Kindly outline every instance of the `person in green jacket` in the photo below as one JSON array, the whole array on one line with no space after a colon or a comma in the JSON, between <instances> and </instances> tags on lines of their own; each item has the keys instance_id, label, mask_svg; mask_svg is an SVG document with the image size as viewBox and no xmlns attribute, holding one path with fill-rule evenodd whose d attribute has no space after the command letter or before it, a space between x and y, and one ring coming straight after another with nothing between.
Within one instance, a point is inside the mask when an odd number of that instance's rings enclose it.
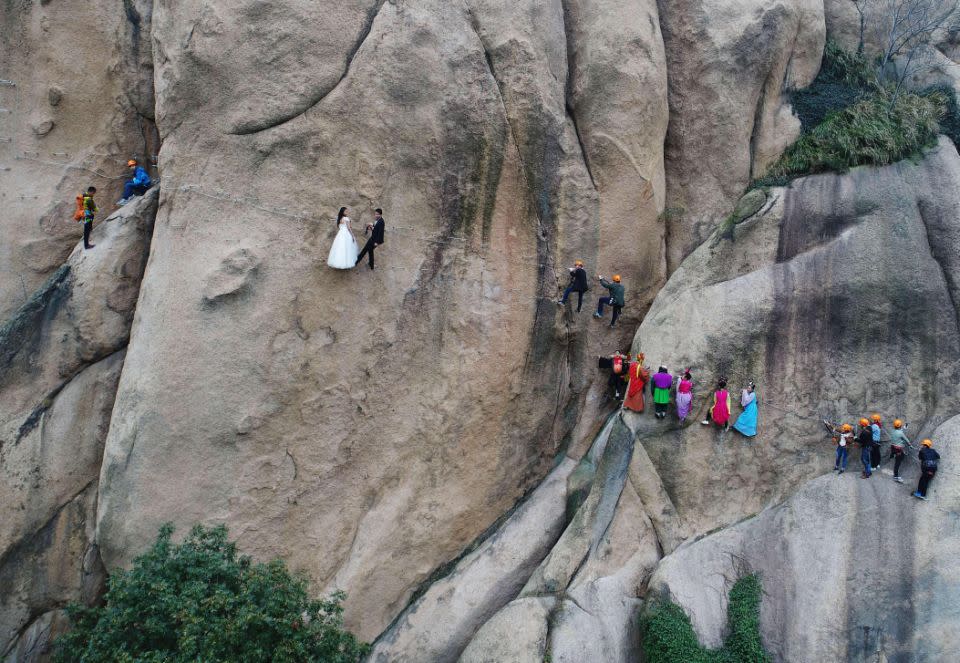
<instances>
[{"instance_id":1,"label":"person in green jacket","mask_svg":"<svg viewBox=\"0 0 960 663\"><path fill-rule=\"evenodd\" d=\"M83 209L83 243L85 250L96 246L90 243L90 237L96 213L99 211L94 199L94 196L97 190L94 186L90 186L83 195L82 203Z\"/></svg>"},{"instance_id":2,"label":"person in green jacket","mask_svg":"<svg viewBox=\"0 0 960 663\"><path fill-rule=\"evenodd\" d=\"M613 312L610 327L613 327L620 316L625 301L624 296L624 288L622 284L620 275L614 275L611 282L598 275L597 277L602 287L606 288L609 292L609 296L599 298L598 308L594 315L595 318L602 318L605 304L611 306Z\"/></svg>"}]
</instances>

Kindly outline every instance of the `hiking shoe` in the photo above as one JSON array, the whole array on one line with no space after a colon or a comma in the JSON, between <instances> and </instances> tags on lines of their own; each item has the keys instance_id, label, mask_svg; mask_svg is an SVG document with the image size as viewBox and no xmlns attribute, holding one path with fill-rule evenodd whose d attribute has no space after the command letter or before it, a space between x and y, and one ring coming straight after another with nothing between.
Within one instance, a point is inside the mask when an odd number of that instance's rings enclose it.
<instances>
[{"instance_id":1,"label":"hiking shoe","mask_svg":"<svg viewBox=\"0 0 960 663\"><path fill-rule=\"evenodd\" d=\"M903 483L903 479L901 477L897 476L893 477L893 480L899 483Z\"/></svg>"},{"instance_id":2,"label":"hiking shoe","mask_svg":"<svg viewBox=\"0 0 960 663\"><path fill-rule=\"evenodd\" d=\"M123 198L119 200L115 203L119 206L122 206L129 202L129 199L125 198Z\"/></svg>"},{"instance_id":3,"label":"hiking shoe","mask_svg":"<svg viewBox=\"0 0 960 663\"><path fill-rule=\"evenodd\" d=\"M602 317L599 313L594 312L593 315L594 318L598 318L598 319Z\"/></svg>"},{"instance_id":4,"label":"hiking shoe","mask_svg":"<svg viewBox=\"0 0 960 663\"><path fill-rule=\"evenodd\" d=\"M845 471L844 469L840 469L839 472L839 474L843 474Z\"/></svg>"},{"instance_id":5,"label":"hiking shoe","mask_svg":"<svg viewBox=\"0 0 960 663\"><path fill-rule=\"evenodd\" d=\"M929 499L926 496L918 495L919 499L926 501Z\"/></svg>"},{"instance_id":6,"label":"hiking shoe","mask_svg":"<svg viewBox=\"0 0 960 663\"><path fill-rule=\"evenodd\" d=\"M705 420L700 423L703 425L708 425L710 424L709 420Z\"/></svg>"}]
</instances>

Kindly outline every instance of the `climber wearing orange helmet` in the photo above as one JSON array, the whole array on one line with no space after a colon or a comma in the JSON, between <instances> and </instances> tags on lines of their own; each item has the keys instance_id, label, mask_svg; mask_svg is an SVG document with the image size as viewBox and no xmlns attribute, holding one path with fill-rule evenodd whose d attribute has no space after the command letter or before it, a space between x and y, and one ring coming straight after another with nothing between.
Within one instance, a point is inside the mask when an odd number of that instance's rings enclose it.
<instances>
[{"instance_id":1,"label":"climber wearing orange helmet","mask_svg":"<svg viewBox=\"0 0 960 663\"><path fill-rule=\"evenodd\" d=\"M145 169L139 166L135 160L132 159L127 162L128 167L133 171L133 175L132 179L126 182L124 188L123 197L117 201L117 205L123 205L130 201L131 197L143 195L152 185L152 181Z\"/></svg>"},{"instance_id":2,"label":"climber wearing orange helmet","mask_svg":"<svg viewBox=\"0 0 960 663\"><path fill-rule=\"evenodd\" d=\"M872 471L879 469L882 461L881 446L882 417L878 414L871 415L871 427L872 445L870 450L871 464Z\"/></svg>"},{"instance_id":3,"label":"climber wearing orange helmet","mask_svg":"<svg viewBox=\"0 0 960 663\"><path fill-rule=\"evenodd\" d=\"M894 469L894 475L893 479L899 483L903 483L903 479L900 475L900 468L905 455L905 447L911 444L904 431L904 422L899 419L895 419L893 423L893 430L889 433L891 442L890 455L889 457L895 460Z\"/></svg>"},{"instance_id":4,"label":"climber wearing orange helmet","mask_svg":"<svg viewBox=\"0 0 960 663\"><path fill-rule=\"evenodd\" d=\"M865 418L860 418L859 423L860 431L857 438L857 441L861 449L861 461L864 467L862 474L862 478L870 478L872 474L871 459L871 449L873 445L871 426L869 421Z\"/></svg>"},{"instance_id":5,"label":"climber wearing orange helmet","mask_svg":"<svg viewBox=\"0 0 960 663\"><path fill-rule=\"evenodd\" d=\"M576 312L581 312L583 298L583 294L588 291L587 274L583 267L583 262L580 260L576 260L573 267L569 268L570 276L569 282L561 298L556 303L561 306L565 304L569 295L573 292L577 292L578 298L577 307Z\"/></svg>"},{"instance_id":6,"label":"climber wearing orange helmet","mask_svg":"<svg viewBox=\"0 0 960 663\"><path fill-rule=\"evenodd\" d=\"M595 318L603 318L604 305L609 305L613 310L610 327L614 326L620 315L625 302L624 293L624 288L622 284L620 275L614 275L611 282L598 275L597 277L602 287L606 288L610 292L609 296L599 298L597 311L593 314Z\"/></svg>"},{"instance_id":7,"label":"climber wearing orange helmet","mask_svg":"<svg viewBox=\"0 0 960 663\"><path fill-rule=\"evenodd\" d=\"M933 449L933 442L929 439L923 439L919 453L919 457L921 468L921 476L919 481L917 490L913 495L926 501L926 496L927 490L938 469L938 463L940 459L939 453Z\"/></svg>"},{"instance_id":8,"label":"climber wearing orange helmet","mask_svg":"<svg viewBox=\"0 0 960 663\"><path fill-rule=\"evenodd\" d=\"M853 441L853 427L849 424L843 424L839 430L839 434L836 438L837 444L835 465L834 470L840 474L844 473L847 465L849 452L849 448Z\"/></svg>"}]
</instances>

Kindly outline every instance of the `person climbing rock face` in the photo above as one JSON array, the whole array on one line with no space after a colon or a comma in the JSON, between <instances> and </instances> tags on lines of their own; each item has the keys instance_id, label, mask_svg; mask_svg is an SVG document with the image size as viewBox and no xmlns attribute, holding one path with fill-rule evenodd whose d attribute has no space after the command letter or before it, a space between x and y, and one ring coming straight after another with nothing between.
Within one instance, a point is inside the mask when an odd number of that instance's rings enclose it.
<instances>
[{"instance_id":1,"label":"person climbing rock face","mask_svg":"<svg viewBox=\"0 0 960 663\"><path fill-rule=\"evenodd\" d=\"M871 468L874 472L880 467L882 460L881 449L882 420L880 414L873 414L871 418L871 432L873 445L871 448Z\"/></svg>"},{"instance_id":2,"label":"person climbing rock face","mask_svg":"<svg viewBox=\"0 0 960 663\"><path fill-rule=\"evenodd\" d=\"M657 373L653 377L651 382L655 412L655 416L660 420L666 417L670 399L670 390L672 386L673 380L672 376L664 366L660 366Z\"/></svg>"},{"instance_id":3,"label":"person climbing rock face","mask_svg":"<svg viewBox=\"0 0 960 663\"><path fill-rule=\"evenodd\" d=\"M600 285L608 290L610 294L606 297L601 297L598 302L598 306L597 310L594 314L594 318L603 318L604 305L609 305L613 311L610 327L614 326L620 315L625 301L624 292L624 288L621 283L621 279L620 275L614 275L611 282L606 280L602 275L597 275Z\"/></svg>"},{"instance_id":4,"label":"person climbing rock face","mask_svg":"<svg viewBox=\"0 0 960 663\"><path fill-rule=\"evenodd\" d=\"M927 500L927 493L930 483L937 473L940 456L938 452L933 449L933 442L929 439L924 439L921 444L921 448L918 455L920 462L920 469L921 473L917 489L914 496L923 500Z\"/></svg>"},{"instance_id":5,"label":"person climbing rock face","mask_svg":"<svg viewBox=\"0 0 960 663\"><path fill-rule=\"evenodd\" d=\"M623 404L623 408L636 412L643 412L645 407L643 395L644 389L650 378L650 370L643 365L644 359L644 354L640 353L636 355L636 361L632 363L629 368L629 381L627 389L626 397Z\"/></svg>"},{"instance_id":6,"label":"person climbing rock face","mask_svg":"<svg viewBox=\"0 0 960 663\"><path fill-rule=\"evenodd\" d=\"M613 394L613 398L619 401L623 392L628 373L629 356L622 354L619 350L611 355L598 357L598 368L608 370L609 374L607 383L608 387Z\"/></svg>"},{"instance_id":7,"label":"person climbing rock face","mask_svg":"<svg viewBox=\"0 0 960 663\"><path fill-rule=\"evenodd\" d=\"M746 437L754 437L757 432L758 408L758 398L755 383L751 381L742 391L741 400L741 404L743 411L738 417L733 428Z\"/></svg>"},{"instance_id":8,"label":"person climbing rock face","mask_svg":"<svg viewBox=\"0 0 960 663\"><path fill-rule=\"evenodd\" d=\"M860 429L857 440L861 450L861 461L864 468L862 474L862 478L870 478L872 474L871 456L871 452L873 444L873 438L870 421L865 418L860 418L859 423Z\"/></svg>"},{"instance_id":9,"label":"person climbing rock face","mask_svg":"<svg viewBox=\"0 0 960 663\"><path fill-rule=\"evenodd\" d=\"M137 160L130 160L126 163L133 173L133 177L125 183L122 198L117 201L117 205L123 205L130 201L133 197L143 195L152 185L152 181L149 175L145 169L138 165Z\"/></svg>"},{"instance_id":10,"label":"person climbing rock face","mask_svg":"<svg viewBox=\"0 0 960 663\"><path fill-rule=\"evenodd\" d=\"M573 267L569 268L570 276L569 282L561 297L556 303L561 306L565 304L570 294L574 292L577 293L577 313L581 312L583 298L583 294L588 291L587 274L584 268L582 260L576 260Z\"/></svg>"},{"instance_id":11,"label":"person climbing rock face","mask_svg":"<svg viewBox=\"0 0 960 663\"><path fill-rule=\"evenodd\" d=\"M893 480L903 484L903 480L900 474L900 470L902 462L905 456L905 447L910 446L910 442L903 429L904 425L901 419L895 419L893 423L893 429L890 433L891 445L889 458L895 459Z\"/></svg>"},{"instance_id":12,"label":"person climbing rock face","mask_svg":"<svg viewBox=\"0 0 960 663\"><path fill-rule=\"evenodd\" d=\"M715 390L713 403L709 411L708 418L701 422L704 425L708 425L712 422L721 427L726 431L729 427L729 421L731 414L731 402L730 395L727 389L727 380L721 377Z\"/></svg>"},{"instance_id":13,"label":"person climbing rock face","mask_svg":"<svg viewBox=\"0 0 960 663\"><path fill-rule=\"evenodd\" d=\"M846 469L848 460L849 449L853 442L854 437L853 432L853 427L849 424L843 424L839 430L839 434L836 438L837 445L834 471L836 471L840 474L844 473Z\"/></svg>"},{"instance_id":14,"label":"person climbing rock face","mask_svg":"<svg viewBox=\"0 0 960 663\"><path fill-rule=\"evenodd\" d=\"M85 249L90 249L94 247L89 241L95 216L98 211L98 208L94 200L94 196L97 190L95 186L89 186L82 199L83 219L83 244Z\"/></svg>"},{"instance_id":15,"label":"person climbing rock face","mask_svg":"<svg viewBox=\"0 0 960 663\"><path fill-rule=\"evenodd\" d=\"M377 207L374 211L375 222L366 226L365 233L370 233L370 236L362 249L356 259L356 265L367 255L369 268L374 271L375 265L375 260L374 253L376 248L384 244L385 238L385 222L382 216L382 209Z\"/></svg>"},{"instance_id":16,"label":"person climbing rock face","mask_svg":"<svg viewBox=\"0 0 960 663\"><path fill-rule=\"evenodd\" d=\"M677 386L676 395L677 416L680 424L683 425L690 412L692 404L692 393L693 385L691 372L687 368Z\"/></svg>"}]
</instances>

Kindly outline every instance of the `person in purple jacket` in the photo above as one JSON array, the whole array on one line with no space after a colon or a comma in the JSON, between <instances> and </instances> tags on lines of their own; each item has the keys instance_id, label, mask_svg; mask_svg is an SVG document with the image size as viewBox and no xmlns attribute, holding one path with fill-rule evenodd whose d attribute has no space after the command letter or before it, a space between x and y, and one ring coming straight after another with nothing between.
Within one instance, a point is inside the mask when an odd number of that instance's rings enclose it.
<instances>
[{"instance_id":1,"label":"person in purple jacket","mask_svg":"<svg viewBox=\"0 0 960 663\"><path fill-rule=\"evenodd\" d=\"M651 382L655 412L656 417L662 419L666 417L668 407L670 400L670 392L673 382L673 377L664 366L660 366L657 373L652 377Z\"/></svg>"}]
</instances>

